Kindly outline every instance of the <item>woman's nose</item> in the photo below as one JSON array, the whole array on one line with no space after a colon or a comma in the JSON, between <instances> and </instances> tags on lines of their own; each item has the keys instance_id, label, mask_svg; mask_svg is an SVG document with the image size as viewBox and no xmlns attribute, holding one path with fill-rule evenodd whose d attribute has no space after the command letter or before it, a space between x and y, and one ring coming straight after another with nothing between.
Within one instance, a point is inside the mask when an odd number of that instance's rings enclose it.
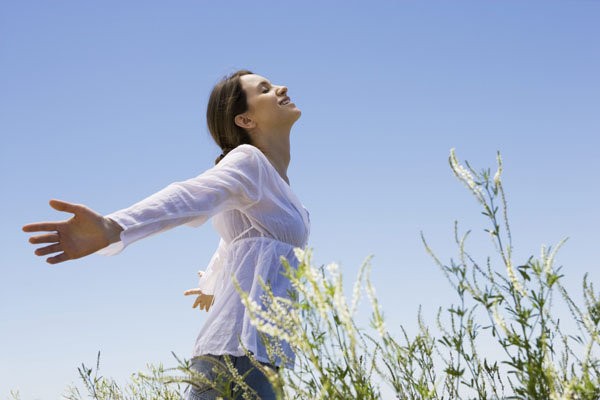
<instances>
[{"instance_id":1,"label":"woman's nose","mask_svg":"<svg viewBox=\"0 0 600 400\"><path fill-rule=\"evenodd\" d=\"M286 94L288 90L289 89L285 86L281 86L278 88L278 92L281 96L281 94Z\"/></svg>"}]
</instances>

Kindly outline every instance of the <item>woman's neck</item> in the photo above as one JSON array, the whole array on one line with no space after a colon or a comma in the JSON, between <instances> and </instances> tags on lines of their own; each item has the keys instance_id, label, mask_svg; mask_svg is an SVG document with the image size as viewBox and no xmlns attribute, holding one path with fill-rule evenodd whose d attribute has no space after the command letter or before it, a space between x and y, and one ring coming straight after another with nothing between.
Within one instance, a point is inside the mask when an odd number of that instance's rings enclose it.
<instances>
[{"instance_id":1,"label":"woman's neck","mask_svg":"<svg viewBox=\"0 0 600 400\"><path fill-rule=\"evenodd\" d=\"M278 136L276 140L272 140L261 143L256 143L256 145L265 155L282 178L285 181L289 184L289 180L287 176L287 170L291 159L290 150L290 144L289 135Z\"/></svg>"}]
</instances>

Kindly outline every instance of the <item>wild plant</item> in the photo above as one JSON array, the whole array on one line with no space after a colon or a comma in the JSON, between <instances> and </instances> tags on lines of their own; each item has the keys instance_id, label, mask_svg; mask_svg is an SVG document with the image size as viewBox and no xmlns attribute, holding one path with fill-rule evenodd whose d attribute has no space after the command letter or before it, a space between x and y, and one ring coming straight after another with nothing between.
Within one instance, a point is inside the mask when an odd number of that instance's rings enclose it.
<instances>
[{"instance_id":1,"label":"wild plant","mask_svg":"<svg viewBox=\"0 0 600 400\"><path fill-rule=\"evenodd\" d=\"M98 352L95 368L88 367L83 363L78 369L80 379L83 384L83 388L81 389L75 385L69 385L62 397L67 400L78 400L86 398L101 400L132 400L136 399L163 400L180 400L180 386L178 382L166 382L165 377L167 370L160 364L156 366L151 364L147 365L148 373L138 372L131 375L129 381L124 385L119 385L115 379L100 375L100 352Z\"/></svg>"},{"instance_id":2,"label":"wild plant","mask_svg":"<svg viewBox=\"0 0 600 400\"><path fill-rule=\"evenodd\" d=\"M280 360L284 366L291 363L282 350L282 340L290 344L296 356L294 368L274 369L261 364L247 351L254 366L267 376L280 399L380 399L390 390L397 399L600 399L600 362L597 351L600 340L600 298L585 275L583 279L583 305L577 305L563 285L562 267L555 266L556 255L566 240L553 247L542 246L539 257L530 256L522 261L515 260L507 203L502 181L503 165L499 152L495 174L489 169L476 171L466 162L461 165L452 149L449 160L452 172L476 200L489 225L483 230L493 244L492 254L480 260L469 249L470 230L460 234L458 223L454 223L454 239L458 254L445 263L436 255L422 233L421 238L426 250L443 273L457 296L455 304L438 308L434 329L427 325L420 306L417 317L417 333L410 336L402 325L399 336L392 334L386 325L382 309L370 279L371 259L367 259L360 268L349 299L345 296L341 268L335 263L319 267L313 265L311 249L296 249L297 269L285 259L281 260L285 275L290 281L292 289L286 298L275 296L268 285L263 284L264 295L258 303L238 288L241 299L266 345L271 361ZM211 386L224 398L257 398L229 361L215 362L213 377L208 377L194 371L189 360L176 359L180 365L169 369L150 366L150 374L135 373L126 387L119 387L114 380L98 376L99 363L95 373L84 365L78 370L90 399L179 399L182 385ZM358 304L365 293L371 305L369 329L360 327L357 320ZM557 299L567 305L568 315L559 315L555 306ZM77 388L71 388L68 400L82 399L83 395Z\"/></svg>"},{"instance_id":3,"label":"wild plant","mask_svg":"<svg viewBox=\"0 0 600 400\"><path fill-rule=\"evenodd\" d=\"M341 272L335 263L319 269L311 265L311 251L296 250L300 265L295 269L281 259L294 290L289 299L276 297L265 287L268 300L259 305L241 293L243 301L259 331L271 338L290 342L297 353L297 368L284 372L277 377L281 398L340 398L367 399L380 397L380 390L375 381L380 380L392 387L396 397L402 399L520 398L525 399L600 399L599 360L594 351L599 343L600 302L586 276L583 282L584 308L578 307L561 284L560 267L555 267L555 258L565 239L554 248L542 246L540 258L530 257L520 264L514 261L507 203L502 181L503 166L501 156L497 154L497 171L492 175L489 169L476 172L467 162L462 166L452 149L449 159L451 170L476 199L490 225L485 231L492 240L497 257L488 256L482 264L466 249L470 230L460 236L457 222L453 231L459 255L446 264L436 256L422 234L423 244L458 296L458 302L447 308L440 308L436 319L439 337L434 337L419 311L417 335L411 338L401 326L401 340L394 338L385 325L382 312L369 277L370 265L369 260L361 267L350 302L344 297ZM561 331L560 319L552 311L552 299L557 290L567 305L580 335L569 335ZM354 317L357 303L364 288L372 305L371 326L378 336L357 327ZM490 346L495 344L504 356L500 359L490 356ZM576 346L583 345L583 354L578 353Z\"/></svg>"}]
</instances>

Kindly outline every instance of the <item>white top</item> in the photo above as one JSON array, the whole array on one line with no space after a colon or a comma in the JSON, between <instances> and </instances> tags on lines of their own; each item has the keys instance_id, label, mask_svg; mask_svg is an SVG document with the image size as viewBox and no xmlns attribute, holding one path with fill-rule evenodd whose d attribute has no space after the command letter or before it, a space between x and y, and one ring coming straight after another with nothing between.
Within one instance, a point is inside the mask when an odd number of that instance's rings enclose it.
<instances>
[{"instance_id":1,"label":"white top","mask_svg":"<svg viewBox=\"0 0 600 400\"><path fill-rule=\"evenodd\" d=\"M128 208L106 215L123 227L119 241L97 252L106 255L117 254L132 242L183 224L199 226L214 216L213 223L221 238L219 245L199 283L199 289L208 294L215 294L214 302L194 346L192 357L205 354L241 356L245 354L240 342L261 362L269 362L265 348L255 327L251 325L249 317L231 278L235 276L244 291L260 305L263 292L259 279L270 283L275 296L289 297L290 283L282 274L281 256L285 257L294 268L299 264L292 249L306 246L310 227L309 213L262 152L252 145L241 145L229 152L217 165L194 178L173 184ZM288 367L293 366L295 357L288 343L281 342L283 350L291 362ZM280 365L281 360L277 359L274 364Z\"/></svg>"}]
</instances>

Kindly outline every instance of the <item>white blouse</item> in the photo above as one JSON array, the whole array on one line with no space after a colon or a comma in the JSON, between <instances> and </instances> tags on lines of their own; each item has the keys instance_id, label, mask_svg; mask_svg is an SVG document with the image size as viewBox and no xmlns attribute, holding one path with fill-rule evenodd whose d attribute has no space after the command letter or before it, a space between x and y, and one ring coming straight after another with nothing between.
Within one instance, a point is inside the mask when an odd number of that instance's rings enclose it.
<instances>
[{"instance_id":1,"label":"white blouse","mask_svg":"<svg viewBox=\"0 0 600 400\"><path fill-rule=\"evenodd\" d=\"M275 296L289 297L290 283L282 274L281 256L285 257L294 268L299 264L292 249L306 246L310 228L309 214L291 189L260 150L252 145L241 145L231 151L215 166L194 178L173 184L128 208L106 215L123 227L119 241L97 252L106 255L117 254L132 242L183 224L199 226L212 217L214 225L221 237L220 243L199 282L199 288L205 293L214 295L214 302L194 346L192 357L205 354L243 356L245 346L259 361L270 362L258 332L252 324L231 278L235 276L243 290L258 304L262 304L261 296L264 292L260 284L259 277L270 284ZM291 362L287 366L292 366L295 358L288 343L281 342L282 349ZM277 357L275 364L280 366L281 360Z\"/></svg>"}]
</instances>

